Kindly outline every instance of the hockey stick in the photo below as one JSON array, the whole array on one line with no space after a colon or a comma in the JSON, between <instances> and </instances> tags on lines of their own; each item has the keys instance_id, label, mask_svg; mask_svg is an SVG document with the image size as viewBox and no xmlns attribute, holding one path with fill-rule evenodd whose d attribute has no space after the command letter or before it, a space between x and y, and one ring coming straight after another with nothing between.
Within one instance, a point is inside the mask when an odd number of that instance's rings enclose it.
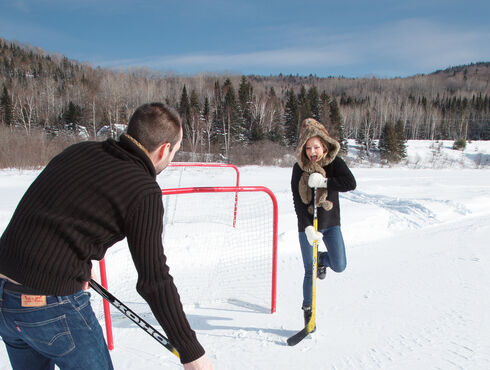
<instances>
[{"instance_id":1,"label":"hockey stick","mask_svg":"<svg viewBox=\"0 0 490 370\"><path fill-rule=\"evenodd\" d=\"M126 316L148 333L151 336L170 351L176 356L180 359L180 356L177 350L168 340L165 336L160 333L144 320L124 304L108 291L101 285L94 280L92 278L90 281L90 286L106 300L110 303Z\"/></svg>"},{"instance_id":2,"label":"hockey stick","mask_svg":"<svg viewBox=\"0 0 490 370\"><path fill-rule=\"evenodd\" d=\"M297 344L305 338L309 334L315 329L316 325L316 291L317 269L318 242L319 241L314 241L313 246L313 250L312 283L312 314L309 321L305 327L300 331L287 339L287 343L289 346L293 346ZM318 227L317 206L316 201L317 193L317 189L315 186L314 191L314 205L313 224L315 231L318 231Z\"/></svg>"}]
</instances>

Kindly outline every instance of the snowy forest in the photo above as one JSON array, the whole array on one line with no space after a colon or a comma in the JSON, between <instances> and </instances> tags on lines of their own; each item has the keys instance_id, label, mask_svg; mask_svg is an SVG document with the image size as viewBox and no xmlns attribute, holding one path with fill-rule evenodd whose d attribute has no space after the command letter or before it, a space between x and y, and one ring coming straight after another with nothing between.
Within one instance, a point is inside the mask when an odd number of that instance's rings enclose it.
<instances>
[{"instance_id":1,"label":"snowy forest","mask_svg":"<svg viewBox=\"0 0 490 370\"><path fill-rule=\"evenodd\" d=\"M252 165L257 156L279 157L294 151L299 123L306 117L318 118L345 147L348 139L354 139L362 145L367 156L374 150L390 150L389 137L395 136L397 140L453 140L459 143L474 140L490 140L490 62L482 62L436 71L430 74L399 78L360 77L356 78L283 75L270 76L217 74L177 75L170 72L163 73L143 68L124 70L103 69L59 55L47 53L40 48L0 39L0 167L34 167L43 165L66 145L80 140L116 137L123 129L135 108L146 102L163 101L181 113L184 127L184 147L181 155L187 152L188 157L182 159L222 161ZM404 154L387 156L396 161Z\"/></svg>"}]
</instances>

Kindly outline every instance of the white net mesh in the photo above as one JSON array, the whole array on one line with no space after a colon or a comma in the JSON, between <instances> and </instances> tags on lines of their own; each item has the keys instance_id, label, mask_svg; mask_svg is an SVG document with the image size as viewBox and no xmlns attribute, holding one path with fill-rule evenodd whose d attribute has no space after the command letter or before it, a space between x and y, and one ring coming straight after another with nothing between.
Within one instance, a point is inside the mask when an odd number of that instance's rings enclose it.
<instances>
[{"instance_id":1,"label":"white net mesh","mask_svg":"<svg viewBox=\"0 0 490 370\"><path fill-rule=\"evenodd\" d=\"M270 310L273 252L273 205L269 195L263 192L216 193L212 192L165 196L166 210L164 240L166 255L184 304L201 304L214 301L231 301Z\"/></svg>"},{"instance_id":2,"label":"white net mesh","mask_svg":"<svg viewBox=\"0 0 490 370\"><path fill-rule=\"evenodd\" d=\"M269 195L262 191L234 192L200 192L176 195L165 195L163 199L165 208L163 244L171 275L173 276L184 306L194 306L219 305L222 301L260 312L270 312L271 308L273 270L273 225L274 205ZM109 290L118 298L136 312L144 317L151 312L146 302L135 291L137 276L126 242L122 241L109 249L106 259ZM103 311L100 297L94 297L94 309L102 319ZM113 316L120 314L111 307Z\"/></svg>"}]
</instances>

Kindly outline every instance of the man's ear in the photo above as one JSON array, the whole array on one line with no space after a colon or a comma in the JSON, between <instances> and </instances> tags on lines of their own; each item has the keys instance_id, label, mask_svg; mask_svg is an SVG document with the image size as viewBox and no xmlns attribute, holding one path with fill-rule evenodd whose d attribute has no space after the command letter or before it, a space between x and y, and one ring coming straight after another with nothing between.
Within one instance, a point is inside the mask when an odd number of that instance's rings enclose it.
<instances>
[{"instance_id":1,"label":"man's ear","mask_svg":"<svg viewBox=\"0 0 490 370\"><path fill-rule=\"evenodd\" d=\"M158 152L158 159L160 160L164 157L165 153L170 151L170 143L165 143L161 145Z\"/></svg>"}]
</instances>

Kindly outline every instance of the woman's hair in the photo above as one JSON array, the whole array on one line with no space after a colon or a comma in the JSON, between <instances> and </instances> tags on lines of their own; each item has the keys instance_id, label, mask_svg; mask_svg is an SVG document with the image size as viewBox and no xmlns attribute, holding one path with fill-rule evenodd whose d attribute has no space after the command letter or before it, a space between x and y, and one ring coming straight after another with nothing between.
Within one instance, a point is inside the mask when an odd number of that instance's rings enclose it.
<instances>
[{"instance_id":1,"label":"woman's hair","mask_svg":"<svg viewBox=\"0 0 490 370\"><path fill-rule=\"evenodd\" d=\"M158 146L164 143L171 143L171 149L180 139L182 125L180 117L174 110L161 103L149 103L138 107L131 117L128 124L127 133L142 145L150 152L154 151Z\"/></svg>"}]
</instances>

